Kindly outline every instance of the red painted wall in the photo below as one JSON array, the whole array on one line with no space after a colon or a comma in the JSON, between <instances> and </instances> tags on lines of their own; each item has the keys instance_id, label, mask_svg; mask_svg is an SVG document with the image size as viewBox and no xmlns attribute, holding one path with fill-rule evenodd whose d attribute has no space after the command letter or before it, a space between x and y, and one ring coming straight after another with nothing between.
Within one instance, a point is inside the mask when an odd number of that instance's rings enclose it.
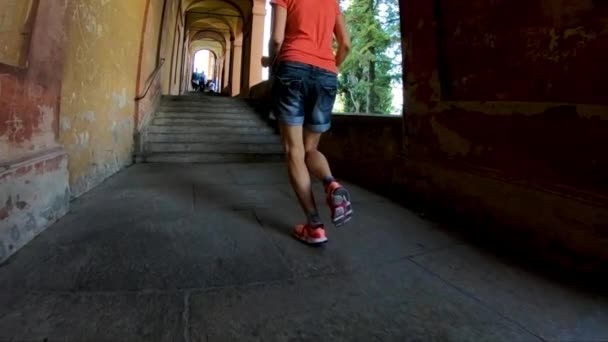
<instances>
[{"instance_id":1,"label":"red painted wall","mask_svg":"<svg viewBox=\"0 0 608 342\"><path fill-rule=\"evenodd\" d=\"M40 1L35 20L27 68L17 68L0 64L0 152L0 163L8 163L17 159L22 159L56 145L57 121L59 110L59 103L66 32L66 23L65 17L67 1Z\"/></svg>"},{"instance_id":2,"label":"red painted wall","mask_svg":"<svg viewBox=\"0 0 608 342\"><path fill-rule=\"evenodd\" d=\"M68 180L67 159L65 151L57 142L59 109L63 73L64 53L67 30L67 9L68 1L40 1L33 22L33 30L26 68L17 68L0 64L0 263L5 260L68 211L70 195Z\"/></svg>"},{"instance_id":3,"label":"red painted wall","mask_svg":"<svg viewBox=\"0 0 608 342\"><path fill-rule=\"evenodd\" d=\"M321 145L338 175L393 196L415 206L421 205L442 217L449 217L448 223L461 222L460 229L468 229L520 254L530 252L564 269L570 267L580 270L602 272L608 265L608 94L605 83L608 77L608 4L604 1L581 0L401 0L402 35L405 55L407 106L402 126L391 120L368 117L340 117ZM403 130L402 140L394 136Z\"/></svg>"},{"instance_id":4,"label":"red painted wall","mask_svg":"<svg viewBox=\"0 0 608 342\"><path fill-rule=\"evenodd\" d=\"M403 25L407 54L408 87L410 108L407 123L410 134L410 151L413 155L454 159L530 180L574 187L593 192L608 192L608 154L604 151L608 143L608 94L605 83L608 71L608 3L598 1L538 0L495 1L413 0L403 2ZM463 146L453 149L454 138Z\"/></svg>"},{"instance_id":5,"label":"red painted wall","mask_svg":"<svg viewBox=\"0 0 608 342\"><path fill-rule=\"evenodd\" d=\"M608 33L606 29L608 13L608 2L587 0L535 0L469 1L443 0L437 2L436 8L438 47L443 99L498 101L532 101L564 103L608 104L604 77L608 72Z\"/></svg>"}]
</instances>

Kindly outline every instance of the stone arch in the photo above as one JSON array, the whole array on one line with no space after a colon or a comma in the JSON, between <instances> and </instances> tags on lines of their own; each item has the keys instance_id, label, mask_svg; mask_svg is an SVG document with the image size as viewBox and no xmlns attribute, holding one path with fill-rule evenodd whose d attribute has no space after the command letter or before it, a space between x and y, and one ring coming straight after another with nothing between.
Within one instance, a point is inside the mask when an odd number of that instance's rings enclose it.
<instances>
[{"instance_id":1,"label":"stone arch","mask_svg":"<svg viewBox=\"0 0 608 342\"><path fill-rule=\"evenodd\" d=\"M195 43L206 39L214 41L220 44L222 48L221 53L221 57L225 54L227 47L227 41L228 41L227 37L223 35L219 32L211 30L201 30L203 31L198 31L192 36L190 44L191 46Z\"/></svg>"},{"instance_id":2,"label":"stone arch","mask_svg":"<svg viewBox=\"0 0 608 342\"><path fill-rule=\"evenodd\" d=\"M191 13L189 17L189 26L191 27L200 23L204 24L210 22L218 21L225 26L224 27L228 29L231 38L235 38L238 25L234 23L229 22L225 17L220 14L201 14L197 15L197 13Z\"/></svg>"},{"instance_id":3,"label":"stone arch","mask_svg":"<svg viewBox=\"0 0 608 342\"><path fill-rule=\"evenodd\" d=\"M225 33L228 38L229 39L235 36L235 32L233 27L224 21L218 18L207 18L205 19L198 19L190 23L189 28L191 32L196 32L209 30L214 31L221 32ZM193 35L189 36L192 40Z\"/></svg>"},{"instance_id":4,"label":"stone arch","mask_svg":"<svg viewBox=\"0 0 608 342\"><path fill-rule=\"evenodd\" d=\"M239 15L243 20L248 17L251 12L251 8L253 8L253 4L247 6L239 5L237 1L229 0L191 0L185 8L185 12L190 11L195 8L205 7L207 6L199 6L202 4L220 4L218 8L222 8L222 4L227 5L231 8L237 11Z\"/></svg>"}]
</instances>

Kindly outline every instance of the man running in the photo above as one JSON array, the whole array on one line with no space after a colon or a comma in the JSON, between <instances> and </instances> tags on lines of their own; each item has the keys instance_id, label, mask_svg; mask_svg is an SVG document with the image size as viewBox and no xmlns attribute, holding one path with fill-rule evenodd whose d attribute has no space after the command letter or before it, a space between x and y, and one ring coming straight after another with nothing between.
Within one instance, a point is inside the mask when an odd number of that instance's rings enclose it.
<instances>
[{"instance_id":1,"label":"man running","mask_svg":"<svg viewBox=\"0 0 608 342\"><path fill-rule=\"evenodd\" d=\"M263 58L263 66L273 66L273 111L279 121L283 144L286 154L290 180L308 221L294 228L293 235L298 239L308 244L317 245L327 241L326 233L313 197L310 173L324 182L326 194L326 198L334 225L341 226L350 220L353 212L348 191L333 178L327 159L317 148L322 134L330 129L332 112L337 92L337 71L347 56L351 43L337 0L271 0L273 7L273 31L270 44L270 57ZM338 44L337 52L332 51L334 34Z\"/></svg>"}]
</instances>

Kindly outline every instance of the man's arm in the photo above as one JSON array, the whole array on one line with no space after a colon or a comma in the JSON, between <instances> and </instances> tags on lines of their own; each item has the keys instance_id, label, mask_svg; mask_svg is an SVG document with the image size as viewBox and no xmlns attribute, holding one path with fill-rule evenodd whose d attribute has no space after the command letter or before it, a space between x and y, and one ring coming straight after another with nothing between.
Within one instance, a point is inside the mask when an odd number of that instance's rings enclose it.
<instances>
[{"instance_id":1,"label":"man's arm","mask_svg":"<svg viewBox=\"0 0 608 342\"><path fill-rule=\"evenodd\" d=\"M287 16L287 9L281 6L273 4L272 9L272 33L269 45L269 51L270 57L262 57L262 63L264 67L270 67L275 63L278 56L281 50L282 45L285 37L285 31Z\"/></svg>"}]
</instances>

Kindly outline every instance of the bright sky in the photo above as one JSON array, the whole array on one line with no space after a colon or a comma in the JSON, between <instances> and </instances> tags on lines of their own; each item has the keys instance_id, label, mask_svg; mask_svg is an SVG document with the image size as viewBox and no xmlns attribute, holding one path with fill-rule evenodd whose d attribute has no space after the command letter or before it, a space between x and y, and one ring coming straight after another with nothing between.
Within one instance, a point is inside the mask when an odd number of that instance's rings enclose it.
<instances>
[{"instance_id":1,"label":"bright sky","mask_svg":"<svg viewBox=\"0 0 608 342\"><path fill-rule=\"evenodd\" d=\"M209 75L209 62L210 54L208 50L201 50L195 54L194 65L195 71L198 70L198 72L204 71L207 76Z\"/></svg>"}]
</instances>

